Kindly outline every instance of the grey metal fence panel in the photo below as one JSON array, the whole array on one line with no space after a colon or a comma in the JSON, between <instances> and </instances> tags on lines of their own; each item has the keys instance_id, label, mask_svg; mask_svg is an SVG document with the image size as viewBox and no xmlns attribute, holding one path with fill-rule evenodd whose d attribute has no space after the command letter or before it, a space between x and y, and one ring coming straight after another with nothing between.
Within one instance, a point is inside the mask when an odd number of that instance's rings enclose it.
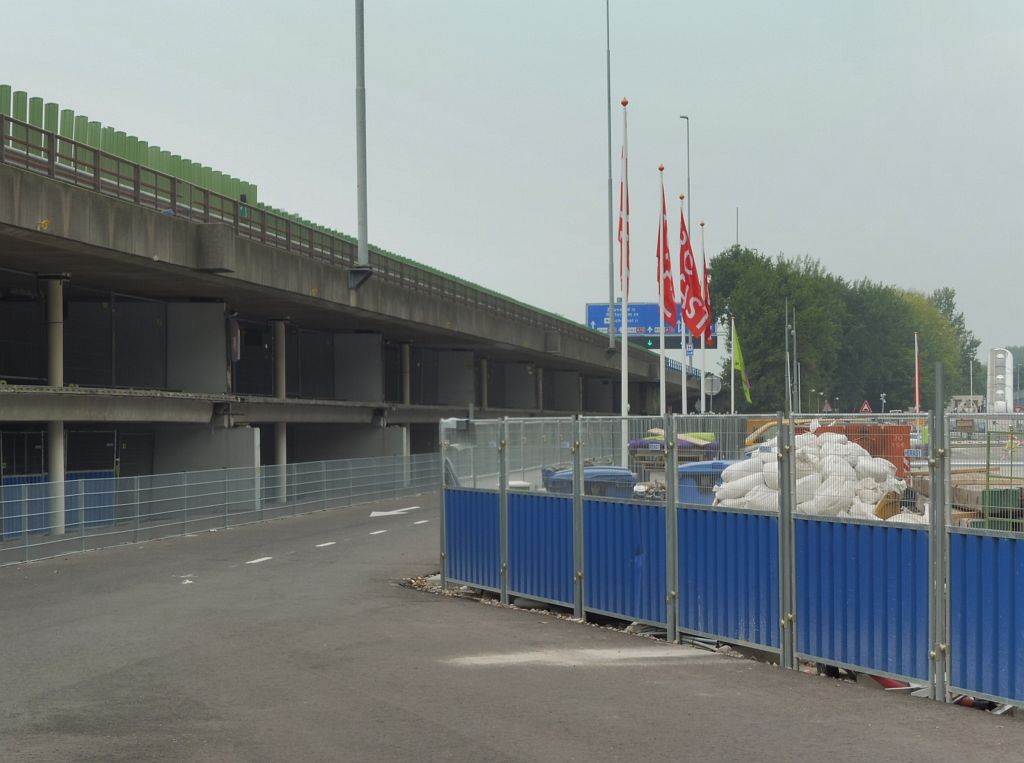
<instances>
[{"instance_id":1,"label":"grey metal fence panel","mask_svg":"<svg viewBox=\"0 0 1024 763\"><path fill-rule=\"evenodd\" d=\"M111 546L223 528L273 518L438 490L441 485L440 463L436 453L352 460L236 468L118 478L106 476L55 483L37 481L0 487L0 565L9 564ZM62 529L55 520L61 500L64 504L66 523Z\"/></svg>"}]
</instances>

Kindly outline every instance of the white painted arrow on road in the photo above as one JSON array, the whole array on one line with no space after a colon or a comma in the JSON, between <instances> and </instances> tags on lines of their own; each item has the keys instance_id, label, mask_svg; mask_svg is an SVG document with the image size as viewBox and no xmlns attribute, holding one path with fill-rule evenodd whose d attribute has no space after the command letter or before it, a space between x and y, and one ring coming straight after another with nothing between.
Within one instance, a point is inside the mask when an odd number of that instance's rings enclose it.
<instances>
[{"instance_id":1,"label":"white painted arrow on road","mask_svg":"<svg viewBox=\"0 0 1024 763\"><path fill-rule=\"evenodd\" d=\"M387 511L374 511L368 516L372 518L404 515L404 514L412 510L419 509L419 506L413 506Z\"/></svg>"}]
</instances>

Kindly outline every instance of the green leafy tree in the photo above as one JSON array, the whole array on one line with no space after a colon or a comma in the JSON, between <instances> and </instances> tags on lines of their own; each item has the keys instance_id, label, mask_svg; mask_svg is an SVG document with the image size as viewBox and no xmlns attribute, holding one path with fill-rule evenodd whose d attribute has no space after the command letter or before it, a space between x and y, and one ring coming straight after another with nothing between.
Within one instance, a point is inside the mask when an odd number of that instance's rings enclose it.
<instances>
[{"instance_id":1,"label":"green leafy tree","mask_svg":"<svg viewBox=\"0 0 1024 763\"><path fill-rule=\"evenodd\" d=\"M979 342L967 328L963 314L956 310L954 290L945 288L928 295L866 280L850 283L826 271L819 261L806 257L794 259L772 258L750 248L734 246L710 260L715 318L727 325L729 316L734 315L742 344L754 402L748 406L741 395L737 395L738 410L770 411L784 408L786 368L785 350L787 326L786 301L796 310L795 335L803 389L802 410L815 410L826 398L844 412L856 410L864 399L878 410L880 394L886 393L888 408L912 409L914 399L914 331L918 333L921 347L923 405L934 405L934 363L942 362L955 390L966 376ZM729 383L729 360L723 362L723 379Z\"/></svg>"}]
</instances>

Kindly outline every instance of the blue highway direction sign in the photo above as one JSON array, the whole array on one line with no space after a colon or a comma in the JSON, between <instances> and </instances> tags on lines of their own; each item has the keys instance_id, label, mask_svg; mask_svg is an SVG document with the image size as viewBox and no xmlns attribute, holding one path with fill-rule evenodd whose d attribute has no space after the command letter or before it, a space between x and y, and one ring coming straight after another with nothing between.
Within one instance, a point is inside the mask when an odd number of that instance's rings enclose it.
<instances>
[{"instance_id":1,"label":"blue highway direction sign","mask_svg":"<svg viewBox=\"0 0 1024 763\"><path fill-rule=\"evenodd\" d=\"M660 327L659 306L656 302L629 303L629 334L631 339L635 337L658 336ZM608 303L587 303L586 308L586 325L590 328L608 334ZM681 306L675 329L667 324L665 337L681 337L680 328L684 329L687 336L692 336L681 320ZM617 302L614 306L614 333L621 336L622 326L622 304ZM712 323L712 334L717 338L717 325Z\"/></svg>"}]
</instances>

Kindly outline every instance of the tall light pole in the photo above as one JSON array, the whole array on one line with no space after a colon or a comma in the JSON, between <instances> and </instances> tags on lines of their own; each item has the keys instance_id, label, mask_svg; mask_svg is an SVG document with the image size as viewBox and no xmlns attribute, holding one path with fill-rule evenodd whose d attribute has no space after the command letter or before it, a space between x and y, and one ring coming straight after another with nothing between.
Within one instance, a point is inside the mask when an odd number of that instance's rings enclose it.
<instances>
[{"instance_id":1,"label":"tall light pole","mask_svg":"<svg viewBox=\"0 0 1024 763\"><path fill-rule=\"evenodd\" d=\"M884 414L885 412L886 397L886 393L882 392L879 397L881 402L881 413Z\"/></svg>"},{"instance_id":2,"label":"tall light pole","mask_svg":"<svg viewBox=\"0 0 1024 763\"><path fill-rule=\"evenodd\" d=\"M690 132L689 127L690 121L688 116L683 115L679 117L686 121L686 161L687 183L686 193L687 215L688 225L692 225L690 181Z\"/></svg>"},{"instance_id":3,"label":"tall light pole","mask_svg":"<svg viewBox=\"0 0 1024 763\"><path fill-rule=\"evenodd\" d=\"M609 4L610 0L606 0L606 81L608 160L608 185L607 190L608 212L609 287L608 334L610 351L615 349L614 316L615 293L614 278L614 236L613 213L612 145L610 63L610 13Z\"/></svg>"},{"instance_id":4,"label":"tall light pole","mask_svg":"<svg viewBox=\"0 0 1024 763\"><path fill-rule=\"evenodd\" d=\"M364 15L363 0L355 0L356 64L356 107L357 167L357 190L358 236L356 264L349 271L349 288L353 290L359 288L372 274L368 252L367 193L366 123L365 82L364 28Z\"/></svg>"}]
</instances>

